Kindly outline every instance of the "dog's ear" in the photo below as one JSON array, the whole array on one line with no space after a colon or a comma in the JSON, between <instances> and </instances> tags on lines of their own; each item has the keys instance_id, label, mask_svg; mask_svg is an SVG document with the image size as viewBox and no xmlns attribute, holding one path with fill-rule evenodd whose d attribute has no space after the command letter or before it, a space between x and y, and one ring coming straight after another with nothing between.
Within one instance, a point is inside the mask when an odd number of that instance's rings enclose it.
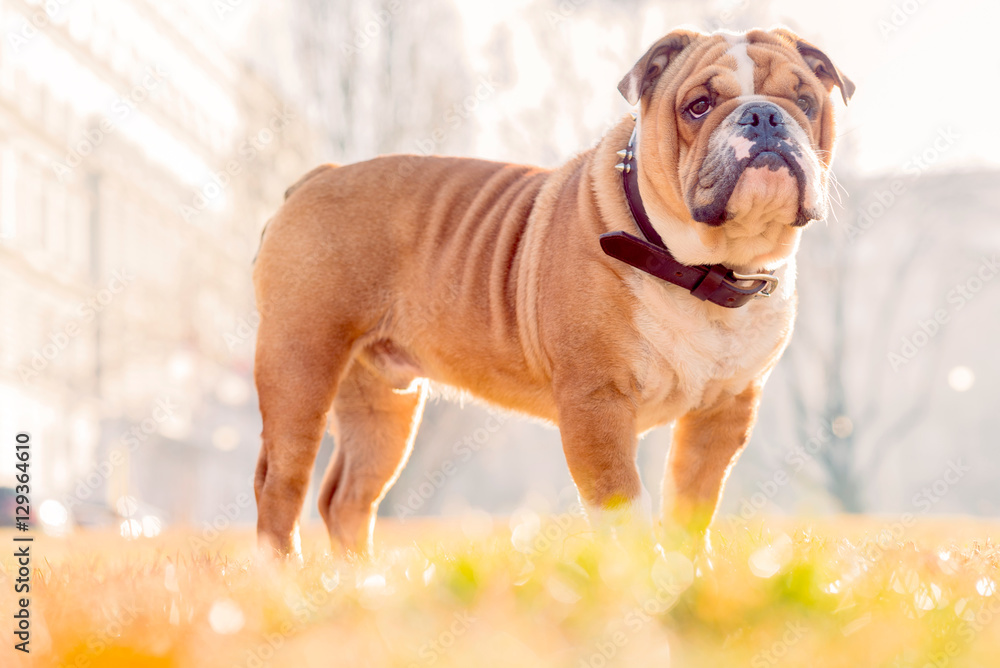
<instances>
[{"instance_id":1,"label":"dog's ear","mask_svg":"<svg viewBox=\"0 0 1000 668\"><path fill-rule=\"evenodd\" d=\"M668 34L655 43L635 64L619 83L618 89L626 100L633 105L637 104L647 90L653 86L658 78L667 68L677 55L683 51L693 40L701 35L695 31L684 29L678 29Z\"/></svg>"},{"instance_id":2,"label":"dog's ear","mask_svg":"<svg viewBox=\"0 0 1000 668\"><path fill-rule=\"evenodd\" d=\"M800 54L819 79L826 85L829 91L835 84L840 90L844 102L846 105L855 92L855 84L836 67L825 53L813 45L803 40L798 40L796 46Z\"/></svg>"},{"instance_id":3,"label":"dog's ear","mask_svg":"<svg viewBox=\"0 0 1000 668\"><path fill-rule=\"evenodd\" d=\"M799 53L813 72L826 87L829 92L836 85L840 90L844 102L846 105L855 92L855 84L838 69L824 52L814 45L800 38L789 30L785 29L776 29L775 32L779 33L794 43Z\"/></svg>"}]
</instances>

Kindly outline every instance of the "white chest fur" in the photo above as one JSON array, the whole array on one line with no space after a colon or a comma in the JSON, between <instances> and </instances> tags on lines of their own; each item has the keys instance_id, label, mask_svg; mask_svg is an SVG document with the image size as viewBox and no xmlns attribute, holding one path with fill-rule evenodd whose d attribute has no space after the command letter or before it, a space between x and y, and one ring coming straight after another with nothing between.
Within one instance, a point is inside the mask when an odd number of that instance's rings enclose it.
<instances>
[{"instance_id":1,"label":"white chest fur","mask_svg":"<svg viewBox=\"0 0 1000 668\"><path fill-rule=\"evenodd\" d=\"M757 298L740 308L726 309L698 300L681 289L646 275L635 274L631 287L639 302L635 316L641 343L641 353L635 367L641 390L638 420L639 432L673 421L693 408L710 405L724 392L739 393L755 378L766 372L776 360L791 331L794 318L794 264L790 262L775 272L781 282L771 298Z\"/></svg>"}]
</instances>

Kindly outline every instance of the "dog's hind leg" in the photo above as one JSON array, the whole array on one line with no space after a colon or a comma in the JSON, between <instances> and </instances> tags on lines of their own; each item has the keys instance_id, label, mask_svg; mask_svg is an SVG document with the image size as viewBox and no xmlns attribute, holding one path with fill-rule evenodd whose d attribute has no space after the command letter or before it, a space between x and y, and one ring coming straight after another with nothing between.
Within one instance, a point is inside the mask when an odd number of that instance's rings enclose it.
<instances>
[{"instance_id":1,"label":"dog's hind leg","mask_svg":"<svg viewBox=\"0 0 1000 668\"><path fill-rule=\"evenodd\" d=\"M258 331L254 372L263 424L261 451L257 466L254 485L258 514L258 543L260 550L284 555L298 550L297 541L298 520L311 477L315 459L339 381L349 361L354 333L353 328L332 317L319 317L294 298L294 291L284 290L283 299L267 299L270 294L279 293L284 284L267 285L267 290L259 290L261 320Z\"/></svg>"},{"instance_id":2,"label":"dog's hind leg","mask_svg":"<svg viewBox=\"0 0 1000 668\"><path fill-rule=\"evenodd\" d=\"M355 553L370 553L372 549L372 535L378 505L406 463L421 418L426 392L426 383L419 381L403 392L359 361L354 361L341 383L334 404L333 430L335 446L319 495L319 511L325 522L335 547Z\"/></svg>"}]
</instances>

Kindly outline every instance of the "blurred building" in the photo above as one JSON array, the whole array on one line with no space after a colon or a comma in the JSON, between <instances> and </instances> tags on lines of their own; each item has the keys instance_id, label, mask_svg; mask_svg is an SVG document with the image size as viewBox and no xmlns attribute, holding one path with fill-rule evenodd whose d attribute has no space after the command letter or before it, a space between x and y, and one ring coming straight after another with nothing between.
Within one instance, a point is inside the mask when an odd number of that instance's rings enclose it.
<instances>
[{"instance_id":1,"label":"blurred building","mask_svg":"<svg viewBox=\"0 0 1000 668\"><path fill-rule=\"evenodd\" d=\"M770 381L753 443L732 474L724 511L736 513L790 463L784 458L818 434L831 433L803 469L766 499L764 510L910 509L921 487L936 480L955 456L978 462L958 490L933 509L996 513L995 413L997 283L976 278L999 248L995 170L954 173L955 162L874 179L857 175L862 162L884 166L910 149L923 156L941 129L955 127L962 137L985 137L969 114L950 115L881 145L860 132L897 119L867 101L903 99L883 92L903 71L879 81L867 54L884 69L900 43L883 40L875 51L856 50L856 19L845 13L842 30L770 9L781 1L530 1L508 5L467 1L296 0L290 3L126 0L0 0L0 434L33 433L33 500L57 499L84 522L122 521L118 512L170 522L253 521L252 503L233 503L248 491L258 449L259 419L251 379L256 321L249 276L261 226L276 210L286 186L321 161L349 162L391 152L454 154L555 166L586 149L629 110L614 88L644 49L671 27L687 23L731 30L783 21L830 49L858 83L835 170L851 196L829 223L813 225L804 238L799 261L801 313L791 347ZM430 403L409 465L381 507L386 515L446 513L470 506L504 514L527 502L543 509L568 505L569 478L556 430L445 402ZM645 438L638 461L647 487L658 491L670 433L664 428ZM863 137L884 159L852 158L852 141ZM11 482L15 462L0 446L0 487ZM976 295L958 305L948 292L963 284ZM320 478L332 445L326 438L314 480ZM948 322L936 328L928 319L943 308ZM913 358L894 364L888 357L913 348Z\"/></svg>"},{"instance_id":2,"label":"blurred building","mask_svg":"<svg viewBox=\"0 0 1000 668\"><path fill-rule=\"evenodd\" d=\"M251 376L255 316L250 285L251 262L262 225L280 203L284 188L317 163L317 136L296 108L256 71L221 48L214 26L179 5L135 0L33 4L19 0L0 0L0 311L0 434L31 431L34 445L32 468L34 499L54 498L97 516L123 496L175 520L193 520L247 488L260 430ZM0 456L0 485L11 481L14 460Z\"/></svg>"}]
</instances>

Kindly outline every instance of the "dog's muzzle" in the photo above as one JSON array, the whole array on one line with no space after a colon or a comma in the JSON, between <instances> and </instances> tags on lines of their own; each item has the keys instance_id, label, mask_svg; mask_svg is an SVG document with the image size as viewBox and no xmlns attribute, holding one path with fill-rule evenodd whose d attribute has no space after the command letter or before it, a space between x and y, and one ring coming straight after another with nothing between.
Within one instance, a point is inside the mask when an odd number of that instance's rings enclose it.
<instances>
[{"instance_id":1,"label":"dog's muzzle","mask_svg":"<svg viewBox=\"0 0 1000 668\"><path fill-rule=\"evenodd\" d=\"M800 142L794 136L799 129L792 118L776 104L764 101L750 101L735 109L717 130L709 152L699 172L699 179L693 184L690 210L694 220L713 226L725 223L727 205L744 171L749 168L764 168L775 171L785 167L797 182L800 208L803 200L807 177L803 169L803 155Z\"/></svg>"},{"instance_id":2,"label":"dog's muzzle","mask_svg":"<svg viewBox=\"0 0 1000 668\"><path fill-rule=\"evenodd\" d=\"M736 121L738 135L750 141L749 152L750 161L743 167L766 167L774 171L786 165L800 182L804 176L796 158L802 153L793 142L786 125L784 112L775 104L756 102L745 106Z\"/></svg>"}]
</instances>

